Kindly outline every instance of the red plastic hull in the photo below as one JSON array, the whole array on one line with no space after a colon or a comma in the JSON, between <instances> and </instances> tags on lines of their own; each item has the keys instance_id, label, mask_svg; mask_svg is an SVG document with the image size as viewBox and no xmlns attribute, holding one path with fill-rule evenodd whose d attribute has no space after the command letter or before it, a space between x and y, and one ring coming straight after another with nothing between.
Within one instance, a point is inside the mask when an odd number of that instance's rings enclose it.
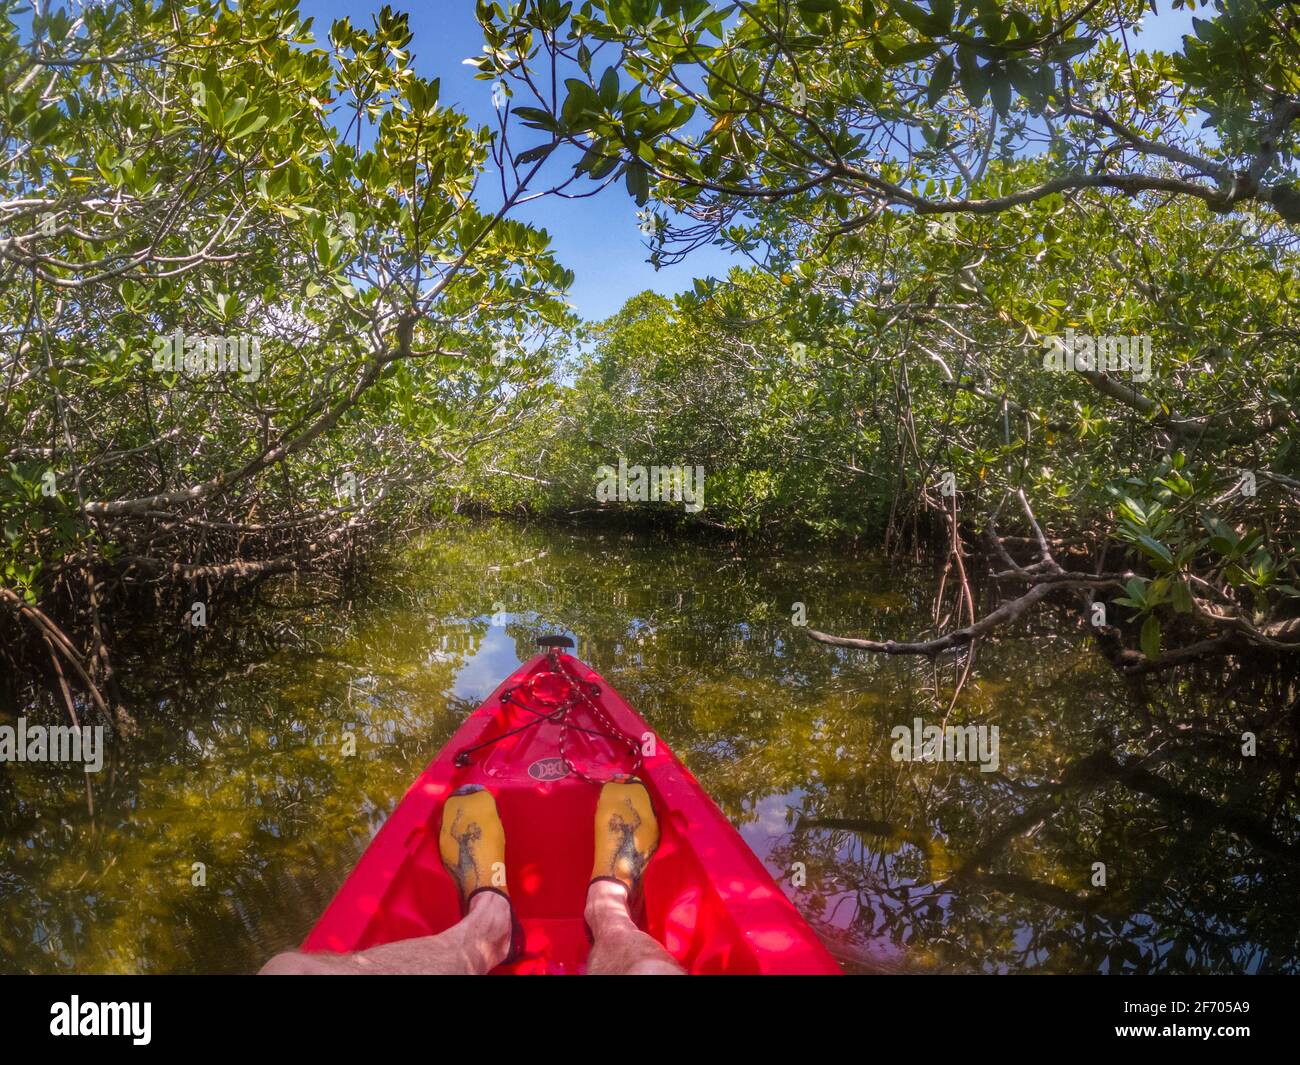
<instances>
[{"instance_id":1,"label":"red plastic hull","mask_svg":"<svg viewBox=\"0 0 1300 1065\"><path fill-rule=\"evenodd\" d=\"M505 827L507 882L526 939L524 957L498 974L583 973L588 946L581 917L595 847L593 824L598 787L562 769L559 725L545 722L477 752L463 769L454 765L455 752L528 722L532 716L500 698L548 665L540 654L511 675L463 725L409 789L303 944L306 951L350 951L445 930L461 917L456 886L439 859L438 837L444 800L463 784L482 784L493 792ZM612 723L633 738L654 738L638 774L648 787L660 821L661 845L644 873L644 927L693 974L833 974L842 971L743 840L677 757L594 670L569 655L559 656L570 673L600 686L598 702ZM583 740L593 763L618 757L600 741Z\"/></svg>"}]
</instances>

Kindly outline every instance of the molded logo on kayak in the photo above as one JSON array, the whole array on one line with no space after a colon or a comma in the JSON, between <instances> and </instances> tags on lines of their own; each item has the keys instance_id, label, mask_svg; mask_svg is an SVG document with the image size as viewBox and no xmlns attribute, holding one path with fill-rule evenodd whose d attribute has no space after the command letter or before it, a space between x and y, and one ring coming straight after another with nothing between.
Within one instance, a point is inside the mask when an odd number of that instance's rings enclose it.
<instances>
[{"instance_id":1,"label":"molded logo on kayak","mask_svg":"<svg viewBox=\"0 0 1300 1065\"><path fill-rule=\"evenodd\" d=\"M533 779L544 782L561 779L569 775L569 769L562 757L548 757L537 760L528 767L528 773Z\"/></svg>"}]
</instances>

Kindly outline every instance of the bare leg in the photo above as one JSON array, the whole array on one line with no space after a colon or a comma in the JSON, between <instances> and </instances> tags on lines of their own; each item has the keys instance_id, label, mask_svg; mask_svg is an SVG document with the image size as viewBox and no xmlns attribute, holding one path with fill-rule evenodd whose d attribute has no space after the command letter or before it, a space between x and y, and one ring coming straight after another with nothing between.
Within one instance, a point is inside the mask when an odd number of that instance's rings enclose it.
<instances>
[{"instance_id":1,"label":"bare leg","mask_svg":"<svg viewBox=\"0 0 1300 1065\"><path fill-rule=\"evenodd\" d=\"M440 934L397 941L349 954L310 954L287 952L274 956L262 969L259 975L346 975L369 974L402 975L483 975L505 960L509 948L511 928L509 903L498 894L483 892L472 898L467 916L454 926Z\"/></svg>"},{"instance_id":2,"label":"bare leg","mask_svg":"<svg viewBox=\"0 0 1300 1065\"><path fill-rule=\"evenodd\" d=\"M588 956L587 971L593 975L684 975L685 971L663 946L646 933L638 929L631 918L628 907L628 889L623 885L607 879L590 884L584 915L593 934L593 945Z\"/></svg>"}]
</instances>

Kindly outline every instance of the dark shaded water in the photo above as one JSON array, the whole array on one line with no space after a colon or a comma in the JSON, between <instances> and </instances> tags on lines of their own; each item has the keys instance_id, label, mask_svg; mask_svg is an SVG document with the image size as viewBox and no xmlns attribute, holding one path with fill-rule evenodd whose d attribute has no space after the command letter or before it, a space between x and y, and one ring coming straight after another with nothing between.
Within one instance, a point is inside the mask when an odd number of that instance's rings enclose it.
<instances>
[{"instance_id":1,"label":"dark shaded water","mask_svg":"<svg viewBox=\"0 0 1300 1065\"><path fill-rule=\"evenodd\" d=\"M1300 965L1300 811L1294 786L1297 747L1294 721L1243 696L1200 692L1190 681L1156 700L1128 687L1093 653L1063 611L980 648L974 670L946 723L998 729L997 762L895 760L892 728L945 721L955 669L836 651L809 641L791 622L793 603L805 603L809 625L835 632L904 637L926 630L934 578L874 560L791 554L491 523L452 528L424 538L377 576L365 602L304 604L312 588L248 607L240 618L216 616L198 644L179 650L170 631L138 655L125 680L142 733L129 744L112 744L103 772L88 777L75 765L0 765L0 972L245 972L301 939L407 785L481 699L532 650L537 634L565 630L579 636L579 654L604 674L686 761L848 968L934 968L993 971L1296 971ZM31 707L28 721L58 722L54 707ZM1258 753L1242 757L1244 731L1256 733Z\"/></svg>"}]
</instances>

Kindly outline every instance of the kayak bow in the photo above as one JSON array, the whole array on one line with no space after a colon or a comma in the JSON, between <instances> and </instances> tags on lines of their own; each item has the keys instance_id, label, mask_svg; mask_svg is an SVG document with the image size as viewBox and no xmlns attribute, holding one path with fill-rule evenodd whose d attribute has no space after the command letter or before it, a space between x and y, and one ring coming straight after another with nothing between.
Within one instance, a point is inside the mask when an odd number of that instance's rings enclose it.
<instances>
[{"instance_id":1,"label":"kayak bow","mask_svg":"<svg viewBox=\"0 0 1300 1065\"><path fill-rule=\"evenodd\" d=\"M828 974L842 971L745 842L673 752L595 671L561 649L572 641L548 637L548 650L519 667L466 721L415 782L387 820L303 944L303 950L345 952L443 931L460 919L459 891L440 861L438 836L444 799L464 784L481 784L493 792L506 829L506 882L526 936L523 957L497 974L582 973L588 948L582 913L593 856L593 819L601 780L634 771L647 785L660 823L661 841L643 876L644 926L692 974Z\"/></svg>"}]
</instances>

